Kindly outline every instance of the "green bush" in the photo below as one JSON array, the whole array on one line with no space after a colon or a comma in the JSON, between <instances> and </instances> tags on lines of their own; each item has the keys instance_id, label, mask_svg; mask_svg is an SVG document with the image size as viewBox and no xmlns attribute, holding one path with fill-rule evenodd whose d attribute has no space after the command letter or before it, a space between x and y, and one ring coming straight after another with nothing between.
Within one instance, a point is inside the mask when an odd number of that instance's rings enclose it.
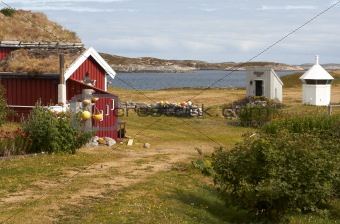
<instances>
[{"instance_id":1,"label":"green bush","mask_svg":"<svg viewBox=\"0 0 340 224\"><path fill-rule=\"evenodd\" d=\"M284 106L282 103L275 101L269 99L265 97L254 96L250 96L238 100L224 107L224 109L233 109L240 120L240 125L245 126L256 127L260 127L275 118L280 117L279 109L283 108Z\"/></svg>"},{"instance_id":2,"label":"green bush","mask_svg":"<svg viewBox=\"0 0 340 224\"><path fill-rule=\"evenodd\" d=\"M83 132L75 128L72 124L69 117L64 114L62 116L58 116L51 111L43 107L38 103L34 109L33 109L28 118L23 124L23 130L30 135L30 137L32 140L32 144L29 153L43 152L54 153L62 152L69 153L75 153L77 149L89 142L92 136L93 136L93 132Z\"/></svg>"},{"instance_id":3,"label":"green bush","mask_svg":"<svg viewBox=\"0 0 340 224\"><path fill-rule=\"evenodd\" d=\"M245 137L243 142L237 145L230 151L219 149L215 151L212 157L212 165L215 172L214 180L224 199L229 204L246 210L260 220L270 222L281 221L286 214L292 212L317 212L321 214L324 212L323 208L332 200L339 197L340 184L339 173L340 155L339 120L335 118L332 123L318 128L314 125L306 125L305 131L295 132L290 131L293 126L287 124L299 123L295 117L291 123L287 120L281 123L277 121L275 134L270 134L263 132L259 134Z\"/></svg>"},{"instance_id":4,"label":"green bush","mask_svg":"<svg viewBox=\"0 0 340 224\"><path fill-rule=\"evenodd\" d=\"M241 109L239 114L240 124L243 126L260 127L275 118L279 115L279 112L277 108L273 106L268 106L250 105L252 106L247 106Z\"/></svg>"},{"instance_id":5,"label":"green bush","mask_svg":"<svg viewBox=\"0 0 340 224\"><path fill-rule=\"evenodd\" d=\"M211 161L211 157L204 155L201 149L197 147L195 147L195 150L199 153L199 157L196 161L192 161L192 163L193 167L201 171L202 174L206 175L210 175L214 176L215 175L214 171L212 167Z\"/></svg>"},{"instance_id":6,"label":"green bush","mask_svg":"<svg viewBox=\"0 0 340 224\"><path fill-rule=\"evenodd\" d=\"M10 8L4 8L0 10L1 13L8 17L11 17L15 12L15 10Z\"/></svg>"}]
</instances>

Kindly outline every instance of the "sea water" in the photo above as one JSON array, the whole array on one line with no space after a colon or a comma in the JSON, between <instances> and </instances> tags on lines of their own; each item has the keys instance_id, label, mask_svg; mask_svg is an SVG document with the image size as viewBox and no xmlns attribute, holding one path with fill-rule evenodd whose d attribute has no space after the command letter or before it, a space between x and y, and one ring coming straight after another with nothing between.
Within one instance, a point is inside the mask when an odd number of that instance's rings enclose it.
<instances>
[{"instance_id":1,"label":"sea water","mask_svg":"<svg viewBox=\"0 0 340 224\"><path fill-rule=\"evenodd\" d=\"M200 70L192 72L184 73L139 73L141 72L133 73L117 73L115 78L113 81L110 77L108 80L111 86L120 88L142 90L154 90L174 88L183 88L187 87L194 88L245 88L246 82L246 71L232 71L210 70ZM282 76L294 73L294 71L276 71L277 76Z\"/></svg>"}]
</instances>

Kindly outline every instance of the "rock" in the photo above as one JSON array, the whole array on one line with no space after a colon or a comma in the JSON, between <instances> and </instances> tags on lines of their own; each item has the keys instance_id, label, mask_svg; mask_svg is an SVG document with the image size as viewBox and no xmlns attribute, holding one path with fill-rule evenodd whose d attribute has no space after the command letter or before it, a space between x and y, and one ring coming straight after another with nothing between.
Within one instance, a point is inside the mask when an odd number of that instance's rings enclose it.
<instances>
[{"instance_id":1,"label":"rock","mask_svg":"<svg viewBox=\"0 0 340 224\"><path fill-rule=\"evenodd\" d=\"M111 146L117 143L116 142L114 139L113 139L109 137L105 137L103 138L106 142L106 145Z\"/></svg>"},{"instance_id":2,"label":"rock","mask_svg":"<svg viewBox=\"0 0 340 224\"><path fill-rule=\"evenodd\" d=\"M129 139L127 144L128 146L132 146L133 144L133 139Z\"/></svg>"},{"instance_id":3,"label":"rock","mask_svg":"<svg viewBox=\"0 0 340 224\"><path fill-rule=\"evenodd\" d=\"M144 148L150 148L152 146L148 143L145 143L144 146Z\"/></svg>"},{"instance_id":4,"label":"rock","mask_svg":"<svg viewBox=\"0 0 340 224\"><path fill-rule=\"evenodd\" d=\"M92 139L92 142L98 142L99 138L98 136L94 136Z\"/></svg>"},{"instance_id":5,"label":"rock","mask_svg":"<svg viewBox=\"0 0 340 224\"><path fill-rule=\"evenodd\" d=\"M99 143L97 142L91 142L87 144L87 146L91 146L94 147L99 146Z\"/></svg>"}]
</instances>

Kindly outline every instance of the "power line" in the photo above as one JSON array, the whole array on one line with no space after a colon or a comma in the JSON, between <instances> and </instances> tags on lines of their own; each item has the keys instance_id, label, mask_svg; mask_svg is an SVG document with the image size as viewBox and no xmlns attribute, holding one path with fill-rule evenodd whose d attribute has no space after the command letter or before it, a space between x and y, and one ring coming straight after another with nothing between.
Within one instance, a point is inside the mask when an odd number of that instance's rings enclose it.
<instances>
[{"instance_id":1,"label":"power line","mask_svg":"<svg viewBox=\"0 0 340 224\"><path fill-rule=\"evenodd\" d=\"M308 24L334 7L338 4L340 3L340 1L338 1L334 3L329 7L324 10L301 25L272 44L245 62L240 64L243 65L247 63L258 57L284 40L288 37L290 36L304 27ZM203 90L193 97L188 100L192 100L213 86L217 83L221 81L237 70L236 66L232 66L234 67L231 67L231 71L223 77L219 79L214 82L209 86L203 89Z\"/></svg>"}]
</instances>

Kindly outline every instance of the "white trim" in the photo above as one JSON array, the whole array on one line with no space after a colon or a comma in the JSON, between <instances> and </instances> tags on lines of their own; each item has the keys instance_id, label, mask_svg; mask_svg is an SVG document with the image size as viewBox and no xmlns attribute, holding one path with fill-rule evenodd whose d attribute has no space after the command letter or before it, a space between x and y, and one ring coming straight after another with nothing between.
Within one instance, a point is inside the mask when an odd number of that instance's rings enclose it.
<instances>
[{"instance_id":1,"label":"white trim","mask_svg":"<svg viewBox=\"0 0 340 224\"><path fill-rule=\"evenodd\" d=\"M272 68L271 71L274 76L279 82L281 85L282 87L284 85L281 79L280 78Z\"/></svg>"},{"instance_id":2,"label":"white trim","mask_svg":"<svg viewBox=\"0 0 340 224\"><path fill-rule=\"evenodd\" d=\"M102 110L100 110L100 112L102 115L102 119L99 121L103 121L104 117L104 111Z\"/></svg>"},{"instance_id":3,"label":"white trim","mask_svg":"<svg viewBox=\"0 0 340 224\"><path fill-rule=\"evenodd\" d=\"M105 82L104 80L105 84L105 88L104 86L106 92L107 90L107 85L108 87L107 79L107 75L105 73Z\"/></svg>"},{"instance_id":4,"label":"white trim","mask_svg":"<svg viewBox=\"0 0 340 224\"><path fill-rule=\"evenodd\" d=\"M106 104L106 116L108 116L110 111L109 106L110 105Z\"/></svg>"},{"instance_id":5,"label":"white trim","mask_svg":"<svg viewBox=\"0 0 340 224\"><path fill-rule=\"evenodd\" d=\"M33 108L36 106L28 106L14 105L6 105L9 107L24 108Z\"/></svg>"},{"instance_id":6,"label":"white trim","mask_svg":"<svg viewBox=\"0 0 340 224\"><path fill-rule=\"evenodd\" d=\"M93 47L90 47L78 57L64 73L65 81L69 79L71 76L76 70L76 69L80 67L86 59L90 56L92 56L96 61L105 71L108 75L114 79L114 78L116 74L115 72L107 63L97 52ZM107 87L107 81L105 78L105 91Z\"/></svg>"},{"instance_id":7,"label":"white trim","mask_svg":"<svg viewBox=\"0 0 340 224\"><path fill-rule=\"evenodd\" d=\"M112 103L112 107L111 110L112 110L116 109L113 107L115 106L114 103L115 105L115 100L113 99L111 99Z\"/></svg>"}]
</instances>

